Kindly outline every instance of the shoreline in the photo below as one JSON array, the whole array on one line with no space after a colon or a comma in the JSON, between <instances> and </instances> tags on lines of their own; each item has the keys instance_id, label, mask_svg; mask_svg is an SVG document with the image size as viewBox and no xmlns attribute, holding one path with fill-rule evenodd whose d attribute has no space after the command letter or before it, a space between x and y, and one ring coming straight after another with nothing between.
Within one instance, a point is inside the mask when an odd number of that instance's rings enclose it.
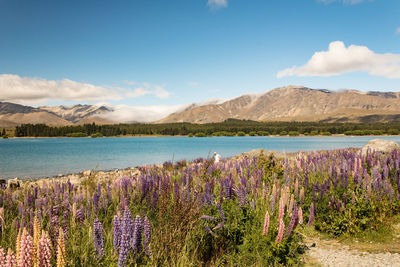
<instances>
[{"instance_id":1,"label":"shoreline","mask_svg":"<svg viewBox=\"0 0 400 267\"><path fill-rule=\"evenodd\" d=\"M257 136L252 136L248 135L242 136L216 136L194 137L190 137L187 135L129 135L113 136L93 137L89 136L83 137L76 137L58 136L54 137L44 136L35 137L31 136L23 137L9 137L5 139L54 139L58 138L67 139L92 138L94 139L109 138L132 138L163 137L177 137L200 138L209 138L228 137L232 138L239 137L277 137L290 138L307 137L311 138L318 137L378 137L396 137L400 136L400 135L347 135L343 134L321 135L305 135L301 134L297 136L293 136L285 135L283 136L279 135Z\"/></svg>"},{"instance_id":2,"label":"shoreline","mask_svg":"<svg viewBox=\"0 0 400 267\"><path fill-rule=\"evenodd\" d=\"M120 178L124 176L132 176L137 175L141 173L141 168L145 168L148 166L153 166L162 167L164 163L159 163L155 164L151 164L125 168L121 169L97 170L89 170L83 171L76 173L60 174L55 176L24 179L18 177L10 179L6 179L6 183L10 180L18 181L22 184L41 184L45 182L57 181L62 182L67 182L68 180L73 184L80 184L90 179L94 180L98 182L103 181L107 181ZM329 150L301 151L291 152L281 152L274 150L254 149L249 151L245 152L229 157L222 159L224 161L239 159L244 157L251 158L259 155L263 151L264 155L268 155L273 154L276 158L289 159L295 159L297 155L302 155L319 151L331 151ZM353 149L355 148L349 147L343 149ZM189 163L192 161L186 161Z\"/></svg>"}]
</instances>

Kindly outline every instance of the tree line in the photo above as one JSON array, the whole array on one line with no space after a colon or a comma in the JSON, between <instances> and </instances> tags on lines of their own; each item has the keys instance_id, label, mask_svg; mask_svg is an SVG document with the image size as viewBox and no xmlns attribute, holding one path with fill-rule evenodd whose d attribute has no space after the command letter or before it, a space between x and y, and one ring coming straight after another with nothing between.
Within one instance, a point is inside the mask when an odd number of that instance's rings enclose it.
<instances>
[{"instance_id":1,"label":"tree line","mask_svg":"<svg viewBox=\"0 0 400 267\"><path fill-rule=\"evenodd\" d=\"M54 127L43 124L23 124L15 128L15 136L20 137L55 137L70 136L70 137L97 136L145 135L163 135L174 136L178 135L199 136L212 136L255 135L286 135L283 133L295 133L307 135L330 134L364 135L395 134L399 134L400 126L400 122L380 123L330 123L308 122L261 122L246 120L229 119L225 121L217 123L196 124L190 123L171 123L157 124L139 123L125 124L103 125L90 124L67 126Z\"/></svg>"}]
</instances>

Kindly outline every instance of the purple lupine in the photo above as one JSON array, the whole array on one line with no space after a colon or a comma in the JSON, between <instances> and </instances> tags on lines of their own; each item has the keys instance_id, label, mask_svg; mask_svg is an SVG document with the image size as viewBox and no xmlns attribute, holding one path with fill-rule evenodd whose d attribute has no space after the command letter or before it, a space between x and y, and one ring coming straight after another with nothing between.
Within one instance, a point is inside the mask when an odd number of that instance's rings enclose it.
<instances>
[{"instance_id":1,"label":"purple lupine","mask_svg":"<svg viewBox=\"0 0 400 267\"><path fill-rule=\"evenodd\" d=\"M126 266L126 260L129 253L130 245L130 237L127 233L123 233L121 239L119 254L118 263L118 267L121 267Z\"/></svg>"},{"instance_id":2,"label":"purple lupine","mask_svg":"<svg viewBox=\"0 0 400 267\"><path fill-rule=\"evenodd\" d=\"M149 257L151 257L151 250L150 245L151 233L150 224L148 219L146 215L144 218L144 222L143 226L144 230L144 248L145 254Z\"/></svg>"},{"instance_id":3,"label":"purple lupine","mask_svg":"<svg viewBox=\"0 0 400 267\"><path fill-rule=\"evenodd\" d=\"M295 229L298 223L298 216L297 207L296 203L294 203L293 212L292 216L287 229L286 234L289 237L294 229Z\"/></svg>"},{"instance_id":4,"label":"purple lupine","mask_svg":"<svg viewBox=\"0 0 400 267\"><path fill-rule=\"evenodd\" d=\"M203 215L199 218L201 219L210 220L210 221L215 220L218 218L216 217L215 217L207 215Z\"/></svg>"},{"instance_id":5,"label":"purple lupine","mask_svg":"<svg viewBox=\"0 0 400 267\"><path fill-rule=\"evenodd\" d=\"M220 223L216 226L212 229L215 230L216 230L224 227L224 223L222 222Z\"/></svg>"},{"instance_id":6,"label":"purple lupine","mask_svg":"<svg viewBox=\"0 0 400 267\"><path fill-rule=\"evenodd\" d=\"M205 227L204 225L205 230L209 233L213 235L215 233L209 228L210 227L206 225Z\"/></svg>"},{"instance_id":7,"label":"purple lupine","mask_svg":"<svg viewBox=\"0 0 400 267\"><path fill-rule=\"evenodd\" d=\"M312 223L314 219L314 203L311 203L310 208L310 212L309 219L307 225L308 226L310 226Z\"/></svg>"},{"instance_id":8,"label":"purple lupine","mask_svg":"<svg viewBox=\"0 0 400 267\"><path fill-rule=\"evenodd\" d=\"M118 250L120 246L122 233L122 218L121 218L117 215L115 215L113 219L113 240L114 252Z\"/></svg>"},{"instance_id":9,"label":"purple lupine","mask_svg":"<svg viewBox=\"0 0 400 267\"><path fill-rule=\"evenodd\" d=\"M225 215L222 207L218 202L216 205L218 209L220 216L220 220L221 218L222 222L225 222Z\"/></svg>"},{"instance_id":10,"label":"purple lupine","mask_svg":"<svg viewBox=\"0 0 400 267\"><path fill-rule=\"evenodd\" d=\"M104 232L103 227L100 221L99 221L97 217L94 221L93 228L93 240L94 246L98 256L101 257L105 256L104 255Z\"/></svg>"},{"instance_id":11,"label":"purple lupine","mask_svg":"<svg viewBox=\"0 0 400 267\"><path fill-rule=\"evenodd\" d=\"M141 218L138 214L135 219L134 230L132 240L132 245L133 251L140 253L141 247L141 243L143 227L143 223Z\"/></svg>"}]
</instances>

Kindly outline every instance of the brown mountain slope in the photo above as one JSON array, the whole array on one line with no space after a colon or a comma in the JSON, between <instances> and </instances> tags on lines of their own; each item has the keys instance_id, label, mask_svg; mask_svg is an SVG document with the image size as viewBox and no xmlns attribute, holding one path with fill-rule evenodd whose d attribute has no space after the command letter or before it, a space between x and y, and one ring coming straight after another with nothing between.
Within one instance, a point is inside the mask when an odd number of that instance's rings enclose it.
<instances>
[{"instance_id":1,"label":"brown mountain slope","mask_svg":"<svg viewBox=\"0 0 400 267\"><path fill-rule=\"evenodd\" d=\"M246 119L260 121L282 120L285 121L291 120L302 121L345 121L349 122L368 121L368 118L375 121L399 120L400 108L400 93L387 92L361 92L354 90L339 91L319 90L295 86L276 88L258 96L245 95L225 102L221 104L206 105L184 110L184 111L172 114L158 122L162 123L171 122L186 122L199 123L218 122L223 121L229 118Z\"/></svg>"},{"instance_id":2,"label":"brown mountain slope","mask_svg":"<svg viewBox=\"0 0 400 267\"><path fill-rule=\"evenodd\" d=\"M72 123L57 116L53 114L49 113L45 111L37 111L39 112L28 113L0 114L0 123L3 122L8 122L6 121L12 122L15 124L29 124L27 123L36 124L46 124L50 126L59 126L72 125ZM4 127L6 126L8 125L4 125Z\"/></svg>"}]
</instances>

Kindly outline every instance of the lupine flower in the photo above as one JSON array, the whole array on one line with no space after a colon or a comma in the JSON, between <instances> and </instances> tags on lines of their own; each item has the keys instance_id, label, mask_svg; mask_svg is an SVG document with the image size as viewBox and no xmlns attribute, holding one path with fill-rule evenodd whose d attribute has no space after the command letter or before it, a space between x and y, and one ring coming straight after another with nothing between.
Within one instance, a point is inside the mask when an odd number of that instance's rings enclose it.
<instances>
[{"instance_id":1,"label":"lupine flower","mask_svg":"<svg viewBox=\"0 0 400 267\"><path fill-rule=\"evenodd\" d=\"M59 234L57 242L57 267L65 267L66 265L66 253L64 237L64 233L62 228L60 226L59 230Z\"/></svg>"},{"instance_id":2,"label":"lupine flower","mask_svg":"<svg viewBox=\"0 0 400 267\"><path fill-rule=\"evenodd\" d=\"M38 266L43 267L51 267L51 255L52 247L50 238L47 232L43 231L42 232L42 233L39 244L39 256L38 258L39 262Z\"/></svg>"},{"instance_id":3,"label":"lupine flower","mask_svg":"<svg viewBox=\"0 0 400 267\"><path fill-rule=\"evenodd\" d=\"M141 248L141 242L143 226L142 220L140 216L138 214L135 219L134 229L132 241L132 247L134 251L140 252Z\"/></svg>"},{"instance_id":4,"label":"lupine flower","mask_svg":"<svg viewBox=\"0 0 400 267\"><path fill-rule=\"evenodd\" d=\"M151 237L150 224L148 219L146 215L144 218L144 226L143 224L144 232L144 248L145 254L149 257L151 257L150 240Z\"/></svg>"},{"instance_id":5,"label":"lupine flower","mask_svg":"<svg viewBox=\"0 0 400 267\"><path fill-rule=\"evenodd\" d=\"M263 235L267 235L268 234L268 230L269 226L270 218L268 210L267 210L265 215L264 224L263 231Z\"/></svg>"},{"instance_id":6,"label":"lupine flower","mask_svg":"<svg viewBox=\"0 0 400 267\"><path fill-rule=\"evenodd\" d=\"M224 227L224 223L222 222L220 223L216 226L212 229L215 230L216 230Z\"/></svg>"},{"instance_id":7,"label":"lupine flower","mask_svg":"<svg viewBox=\"0 0 400 267\"><path fill-rule=\"evenodd\" d=\"M298 217L297 207L296 203L294 203L293 212L291 219L289 223L289 225L287 229L286 234L288 236L290 236L292 232L295 228L298 222Z\"/></svg>"},{"instance_id":8,"label":"lupine flower","mask_svg":"<svg viewBox=\"0 0 400 267\"><path fill-rule=\"evenodd\" d=\"M215 220L218 218L216 217L215 217L207 215L203 215L199 218L201 219L210 220Z\"/></svg>"},{"instance_id":9,"label":"lupine flower","mask_svg":"<svg viewBox=\"0 0 400 267\"><path fill-rule=\"evenodd\" d=\"M10 248L9 247L8 252L6 258L5 266L8 267L16 267L17 265L17 261L16 256Z\"/></svg>"},{"instance_id":10,"label":"lupine flower","mask_svg":"<svg viewBox=\"0 0 400 267\"><path fill-rule=\"evenodd\" d=\"M285 226L283 221L281 218L279 222L278 234L276 238L276 243L280 243L282 241L284 233Z\"/></svg>"},{"instance_id":11,"label":"lupine flower","mask_svg":"<svg viewBox=\"0 0 400 267\"><path fill-rule=\"evenodd\" d=\"M278 218L278 222L279 222L283 219L284 213L284 205L283 200L281 197L279 204L279 209Z\"/></svg>"},{"instance_id":12,"label":"lupine flower","mask_svg":"<svg viewBox=\"0 0 400 267\"><path fill-rule=\"evenodd\" d=\"M116 250L119 249L121 241L122 231L122 219L117 215L115 215L113 221L113 241L114 251L118 251Z\"/></svg>"},{"instance_id":13,"label":"lupine flower","mask_svg":"<svg viewBox=\"0 0 400 267\"><path fill-rule=\"evenodd\" d=\"M302 226L303 222L303 216L302 209L303 208L299 207L298 212L298 220L299 224L301 224Z\"/></svg>"},{"instance_id":14,"label":"lupine flower","mask_svg":"<svg viewBox=\"0 0 400 267\"><path fill-rule=\"evenodd\" d=\"M34 248L33 255L33 262L34 266L38 266L39 256L39 245L41 230L40 224L38 221L37 217L35 215L34 219L33 230L34 228L33 239L33 244Z\"/></svg>"},{"instance_id":15,"label":"lupine flower","mask_svg":"<svg viewBox=\"0 0 400 267\"><path fill-rule=\"evenodd\" d=\"M93 225L93 240L96 251L98 256L100 257L104 256L104 239L103 241L104 232L103 227L100 221L96 218Z\"/></svg>"},{"instance_id":16,"label":"lupine flower","mask_svg":"<svg viewBox=\"0 0 400 267\"><path fill-rule=\"evenodd\" d=\"M16 242L16 261L19 262L19 257L20 253L21 243L22 230L20 227L19 229Z\"/></svg>"},{"instance_id":17,"label":"lupine flower","mask_svg":"<svg viewBox=\"0 0 400 267\"><path fill-rule=\"evenodd\" d=\"M21 237L20 250L18 264L19 267L24 267L33 266L33 240L31 236L28 233L24 227Z\"/></svg>"},{"instance_id":18,"label":"lupine flower","mask_svg":"<svg viewBox=\"0 0 400 267\"><path fill-rule=\"evenodd\" d=\"M214 233L207 225L203 227L205 228L205 230L211 234L213 235Z\"/></svg>"},{"instance_id":19,"label":"lupine flower","mask_svg":"<svg viewBox=\"0 0 400 267\"><path fill-rule=\"evenodd\" d=\"M6 256L3 248L1 246L0 249L0 266L5 266L6 262Z\"/></svg>"},{"instance_id":20,"label":"lupine flower","mask_svg":"<svg viewBox=\"0 0 400 267\"><path fill-rule=\"evenodd\" d=\"M224 212L222 207L218 202L216 205L218 209L220 216L220 220L221 218L222 222L225 222L225 217Z\"/></svg>"},{"instance_id":21,"label":"lupine flower","mask_svg":"<svg viewBox=\"0 0 400 267\"><path fill-rule=\"evenodd\" d=\"M308 226L310 226L312 223L314 219L314 203L311 203L310 208L310 212L309 219L307 225Z\"/></svg>"},{"instance_id":22,"label":"lupine flower","mask_svg":"<svg viewBox=\"0 0 400 267\"><path fill-rule=\"evenodd\" d=\"M121 239L119 254L118 263L118 267L121 267L126 265L126 259L128 255L130 246L130 238L128 234L127 233L123 233Z\"/></svg>"}]
</instances>

